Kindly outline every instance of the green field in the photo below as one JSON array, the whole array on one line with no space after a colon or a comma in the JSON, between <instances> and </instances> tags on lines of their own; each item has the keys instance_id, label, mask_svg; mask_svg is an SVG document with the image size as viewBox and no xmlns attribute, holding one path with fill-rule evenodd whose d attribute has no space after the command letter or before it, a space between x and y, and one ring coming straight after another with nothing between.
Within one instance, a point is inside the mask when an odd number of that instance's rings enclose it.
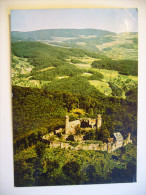
<instances>
[{"instance_id":1,"label":"green field","mask_svg":"<svg viewBox=\"0 0 146 195\"><path fill-rule=\"evenodd\" d=\"M112 92L111 88L110 88L108 83L100 81L94 80L89 80L90 84L94 86L102 93L108 96L112 93Z\"/></svg>"},{"instance_id":2,"label":"green field","mask_svg":"<svg viewBox=\"0 0 146 195\"><path fill-rule=\"evenodd\" d=\"M122 34L118 34L112 38L115 39L111 42L98 45L96 45L97 48L109 57L113 59L129 59L133 60L133 59L137 60L138 58L138 54L137 49L138 51L137 39L138 35L136 34L124 33L120 33Z\"/></svg>"}]
</instances>

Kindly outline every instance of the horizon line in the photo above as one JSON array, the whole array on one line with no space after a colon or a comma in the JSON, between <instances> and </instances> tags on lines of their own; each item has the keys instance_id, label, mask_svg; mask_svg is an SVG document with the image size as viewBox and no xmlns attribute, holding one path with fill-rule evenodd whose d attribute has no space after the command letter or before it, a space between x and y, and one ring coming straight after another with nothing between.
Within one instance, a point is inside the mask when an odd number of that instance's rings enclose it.
<instances>
[{"instance_id":1,"label":"horizon line","mask_svg":"<svg viewBox=\"0 0 146 195\"><path fill-rule=\"evenodd\" d=\"M45 28L47 29L43 29L31 30L23 31L15 30L11 30L11 32L23 32L21 33L30 32L39 31L43 30L41 31L46 30L89 30L87 29L93 30L97 30L111 32L116 34L125 33L138 33L138 31L130 31L116 32L102 29L90 28Z\"/></svg>"}]
</instances>

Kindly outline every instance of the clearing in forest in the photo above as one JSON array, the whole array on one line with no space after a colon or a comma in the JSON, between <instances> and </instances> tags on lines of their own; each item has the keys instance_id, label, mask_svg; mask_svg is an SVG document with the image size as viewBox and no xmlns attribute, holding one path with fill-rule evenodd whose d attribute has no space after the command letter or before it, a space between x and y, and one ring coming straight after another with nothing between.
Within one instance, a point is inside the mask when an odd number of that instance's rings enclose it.
<instances>
[{"instance_id":1,"label":"clearing in forest","mask_svg":"<svg viewBox=\"0 0 146 195\"><path fill-rule=\"evenodd\" d=\"M101 92L108 96L112 93L112 92L111 88L110 88L108 83L96 80L89 80L90 84L94 86Z\"/></svg>"}]
</instances>

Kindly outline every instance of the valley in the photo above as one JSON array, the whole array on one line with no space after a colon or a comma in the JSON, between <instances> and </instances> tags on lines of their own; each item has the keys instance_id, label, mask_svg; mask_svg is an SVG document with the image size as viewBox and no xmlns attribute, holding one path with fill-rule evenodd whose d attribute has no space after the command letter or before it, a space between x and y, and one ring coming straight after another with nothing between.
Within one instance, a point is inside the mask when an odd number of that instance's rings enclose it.
<instances>
[{"instance_id":1,"label":"valley","mask_svg":"<svg viewBox=\"0 0 146 195\"><path fill-rule=\"evenodd\" d=\"M118 72L119 71L96 68L92 68L92 63L95 61L102 60L100 59L94 58L86 55L83 57L76 57L70 56L70 58L64 60L68 63L68 65L67 63L68 69L70 65L79 68L77 69L81 69L80 76L87 79L91 85L92 85L102 93L109 96L112 94L112 90L110 86L109 87L109 82L113 84L114 86L115 82L122 91L123 91L120 97L125 98L125 90L127 87L130 91L130 89L137 86L137 78L133 76L119 74ZM59 79L67 79L73 75L66 75L66 72L63 73L57 72L54 76L53 80L48 78L48 81L42 76L48 73L53 74L56 68L55 66L50 66L48 62L48 67L44 68L34 71L35 67L34 65L30 65L27 58L22 58L14 56L12 56L12 61L14 61L12 64L12 82L14 85L26 87L35 87L44 89L49 83ZM37 75L40 75L39 80L37 76ZM32 70L33 74L30 74ZM99 76L95 76L97 73L98 75Z\"/></svg>"}]
</instances>

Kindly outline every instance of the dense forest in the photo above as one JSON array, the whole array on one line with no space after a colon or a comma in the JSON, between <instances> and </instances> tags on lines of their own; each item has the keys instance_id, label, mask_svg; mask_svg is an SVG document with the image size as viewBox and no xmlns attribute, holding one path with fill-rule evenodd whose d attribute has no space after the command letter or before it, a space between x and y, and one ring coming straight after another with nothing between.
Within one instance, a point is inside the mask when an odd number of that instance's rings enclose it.
<instances>
[{"instance_id":1,"label":"dense forest","mask_svg":"<svg viewBox=\"0 0 146 195\"><path fill-rule=\"evenodd\" d=\"M14 129L14 137L19 137L19 135L24 135L24 131L27 135L27 128L29 132L32 128L35 132L37 128L41 127L55 129L59 125L64 125L64 119L66 112L70 112L74 108L78 107L84 110L90 117L95 118L98 112L102 113L106 125L111 133L116 130L120 130L123 134L127 135L129 131L134 135L136 135L136 118L137 108L136 104L137 102L136 98L137 94L135 91L129 91L128 95L126 100L114 98L108 98L103 96L93 97L87 95L83 95L79 93L77 94L73 94L69 92L56 91L52 90L51 91L47 90L34 89L28 88L18 87L14 86L13 89L13 97ZM57 122L58 123L54 122L57 117Z\"/></svg>"},{"instance_id":2,"label":"dense forest","mask_svg":"<svg viewBox=\"0 0 146 195\"><path fill-rule=\"evenodd\" d=\"M18 87L13 87L13 114L14 141L15 163L15 186L47 185L82 184L92 183L125 182L135 181L136 152L134 146L136 143L136 136L137 132L136 127L136 109L135 94L132 90L128 95L130 98L126 100L111 98L106 98L102 97L94 98L84 95L75 94L59 91L52 91L35 89ZM126 149L124 147L122 152L118 151L113 155L94 151L83 151L75 152L70 150L68 151L57 149L54 150L49 147L48 143L44 143L42 139L43 135L60 127L64 127L64 119L67 111L70 112L74 106L84 109L86 112L86 116L94 118L100 110L102 114L105 126L112 135L113 132L120 131L126 138L127 132L131 132L134 145ZM101 160L99 164L95 163L91 163L93 157ZM68 160L65 161L66 151L69 155ZM121 163L117 166L114 166L117 162ZM108 174L108 168L110 168L110 172ZM110 159L111 164L107 165L108 164ZM61 160L58 155L62 156ZM88 161L84 161L87 157ZM129 151L131 157L129 158Z\"/></svg>"},{"instance_id":3,"label":"dense forest","mask_svg":"<svg viewBox=\"0 0 146 195\"><path fill-rule=\"evenodd\" d=\"M138 61L134 60L117 60L105 59L107 60L95 61L93 62L92 65L93 68L99 68L103 69L116 70L120 72L118 73L125 75L129 75L138 76Z\"/></svg>"},{"instance_id":4,"label":"dense forest","mask_svg":"<svg viewBox=\"0 0 146 195\"><path fill-rule=\"evenodd\" d=\"M39 68L41 68L47 66L56 66L56 67L60 66L63 61L64 63L65 65L66 63L65 58L70 57L68 56L81 57L87 55L94 58L101 59L107 58L106 56L100 53L98 53L82 50L75 48L67 48L57 47L45 44L38 42L15 42L17 43L12 43L11 48L12 54L17 56L22 57L28 58L31 64L35 66L39 66Z\"/></svg>"},{"instance_id":5,"label":"dense forest","mask_svg":"<svg viewBox=\"0 0 146 195\"><path fill-rule=\"evenodd\" d=\"M37 186L60 185L65 185L86 184L117 183L134 182L136 179L136 161L135 146L129 145L116 151L117 152L113 154L109 154L104 152L92 151L83 151L85 150L77 151L70 150L56 149L46 148L46 144L40 143L42 142L37 142L36 146L30 148L26 151L23 151L16 155L15 156L15 186Z\"/></svg>"},{"instance_id":6,"label":"dense forest","mask_svg":"<svg viewBox=\"0 0 146 195\"><path fill-rule=\"evenodd\" d=\"M20 42L12 43L12 69L13 75L12 79L15 83L12 88L13 122L14 150L14 162L15 186L33 186L56 185L83 184L108 183L129 182L136 181L136 153L137 131L137 82L135 81L137 74L137 61L133 60L113 60L99 52L94 52L73 48L66 48L53 46L37 42ZM106 152L94 151L85 151L83 150L77 151L66 149L56 149L50 148L49 141L43 140L42 136L65 126L64 122L66 114L70 114L70 119L73 120L82 117L96 118L98 113L102 114L103 124L99 133L95 135L93 132L85 134L85 139L92 139L104 141L115 132L120 132L125 139L130 131L133 143L119 149L110 154ZM112 91L109 94L103 93L103 89L105 85ZM83 111L79 113L73 113L74 108ZM32 87L32 82L39 84ZM101 90L96 85L101 85ZM56 138L61 140L61 136ZM106 75L101 70L105 71ZM27 87L23 85L26 83Z\"/></svg>"}]
</instances>

